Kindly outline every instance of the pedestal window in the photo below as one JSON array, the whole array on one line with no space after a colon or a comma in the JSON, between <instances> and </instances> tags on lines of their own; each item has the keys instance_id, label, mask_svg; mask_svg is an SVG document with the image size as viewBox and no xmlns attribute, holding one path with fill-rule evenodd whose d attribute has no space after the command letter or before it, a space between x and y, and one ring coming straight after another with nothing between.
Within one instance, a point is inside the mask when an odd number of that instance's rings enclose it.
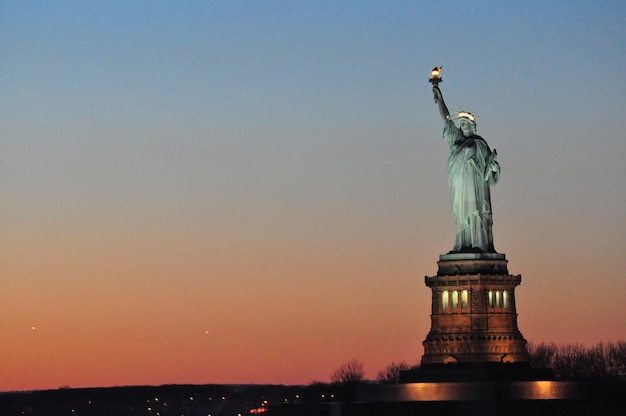
<instances>
[{"instance_id":1,"label":"pedestal window","mask_svg":"<svg viewBox=\"0 0 626 416\"><path fill-rule=\"evenodd\" d=\"M461 307L463 308L467 308L468 306L468 290L463 290L461 293Z\"/></svg>"}]
</instances>

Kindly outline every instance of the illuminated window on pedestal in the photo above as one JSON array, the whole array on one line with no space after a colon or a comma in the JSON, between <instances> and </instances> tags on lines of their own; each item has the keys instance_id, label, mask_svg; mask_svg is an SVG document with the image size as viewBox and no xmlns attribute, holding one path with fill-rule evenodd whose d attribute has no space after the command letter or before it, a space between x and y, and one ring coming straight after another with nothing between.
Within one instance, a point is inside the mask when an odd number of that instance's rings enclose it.
<instances>
[{"instance_id":1,"label":"illuminated window on pedestal","mask_svg":"<svg viewBox=\"0 0 626 416\"><path fill-rule=\"evenodd\" d=\"M451 310L463 309L467 309L469 304L469 291L467 290L458 291L458 290L452 291L441 291L441 309L444 310L453 309Z\"/></svg>"},{"instance_id":2,"label":"illuminated window on pedestal","mask_svg":"<svg viewBox=\"0 0 626 416\"><path fill-rule=\"evenodd\" d=\"M509 292L505 290L503 291L498 291L488 290L488 301L489 307L508 309L510 308L510 297Z\"/></svg>"}]
</instances>

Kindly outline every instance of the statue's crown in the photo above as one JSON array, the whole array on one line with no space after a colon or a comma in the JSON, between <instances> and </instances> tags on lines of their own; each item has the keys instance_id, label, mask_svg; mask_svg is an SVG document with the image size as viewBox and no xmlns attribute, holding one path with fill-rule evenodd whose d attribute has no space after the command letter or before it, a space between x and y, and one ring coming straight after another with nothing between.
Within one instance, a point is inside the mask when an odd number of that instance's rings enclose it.
<instances>
[{"instance_id":1,"label":"statue's crown","mask_svg":"<svg viewBox=\"0 0 626 416\"><path fill-rule=\"evenodd\" d=\"M474 115L466 111L461 111L457 113L457 119L464 118L468 119L469 120L473 123L476 123L476 119Z\"/></svg>"}]
</instances>

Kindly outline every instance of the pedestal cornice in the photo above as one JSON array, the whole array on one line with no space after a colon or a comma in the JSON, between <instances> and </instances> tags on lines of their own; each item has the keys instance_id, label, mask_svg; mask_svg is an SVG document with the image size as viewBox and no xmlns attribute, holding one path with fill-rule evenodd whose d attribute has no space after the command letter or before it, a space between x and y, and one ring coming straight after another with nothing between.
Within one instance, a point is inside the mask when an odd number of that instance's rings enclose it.
<instances>
[{"instance_id":1,"label":"pedestal cornice","mask_svg":"<svg viewBox=\"0 0 626 416\"><path fill-rule=\"evenodd\" d=\"M447 275L425 276L425 284L429 287L470 287L493 286L497 286L514 287L520 285L521 281L521 275L503 275L467 274L461 275L457 274L455 275Z\"/></svg>"},{"instance_id":2,"label":"pedestal cornice","mask_svg":"<svg viewBox=\"0 0 626 416\"><path fill-rule=\"evenodd\" d=\"M439 256L437 276L441 276L485 274L500 275L508 275L507 261L504 254L496 253L449 253Z\"/></svg>"}]
</instances>

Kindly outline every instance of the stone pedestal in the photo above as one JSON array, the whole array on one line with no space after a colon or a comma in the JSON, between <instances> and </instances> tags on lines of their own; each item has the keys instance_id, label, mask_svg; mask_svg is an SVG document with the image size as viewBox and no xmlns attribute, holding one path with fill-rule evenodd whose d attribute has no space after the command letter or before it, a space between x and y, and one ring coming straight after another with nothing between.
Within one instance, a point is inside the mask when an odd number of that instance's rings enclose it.
<instances>
[{"instance_id":1,"label":"stone pedestal","mask_svg":"<svg viewBox=\"0 0 626 416\"><path fill-rule=\"evenodd\" d=\"M438 275L425 278L425 283L432 291L431 329L423 343L424 351L422 366L456 363L528 363L529 357L526 348L527 343L518 329L515 299L515 287L521 283L521 276L508 274L507 261L502 253L453 253L440 256Z\"/></svg>"}]
</instances>

